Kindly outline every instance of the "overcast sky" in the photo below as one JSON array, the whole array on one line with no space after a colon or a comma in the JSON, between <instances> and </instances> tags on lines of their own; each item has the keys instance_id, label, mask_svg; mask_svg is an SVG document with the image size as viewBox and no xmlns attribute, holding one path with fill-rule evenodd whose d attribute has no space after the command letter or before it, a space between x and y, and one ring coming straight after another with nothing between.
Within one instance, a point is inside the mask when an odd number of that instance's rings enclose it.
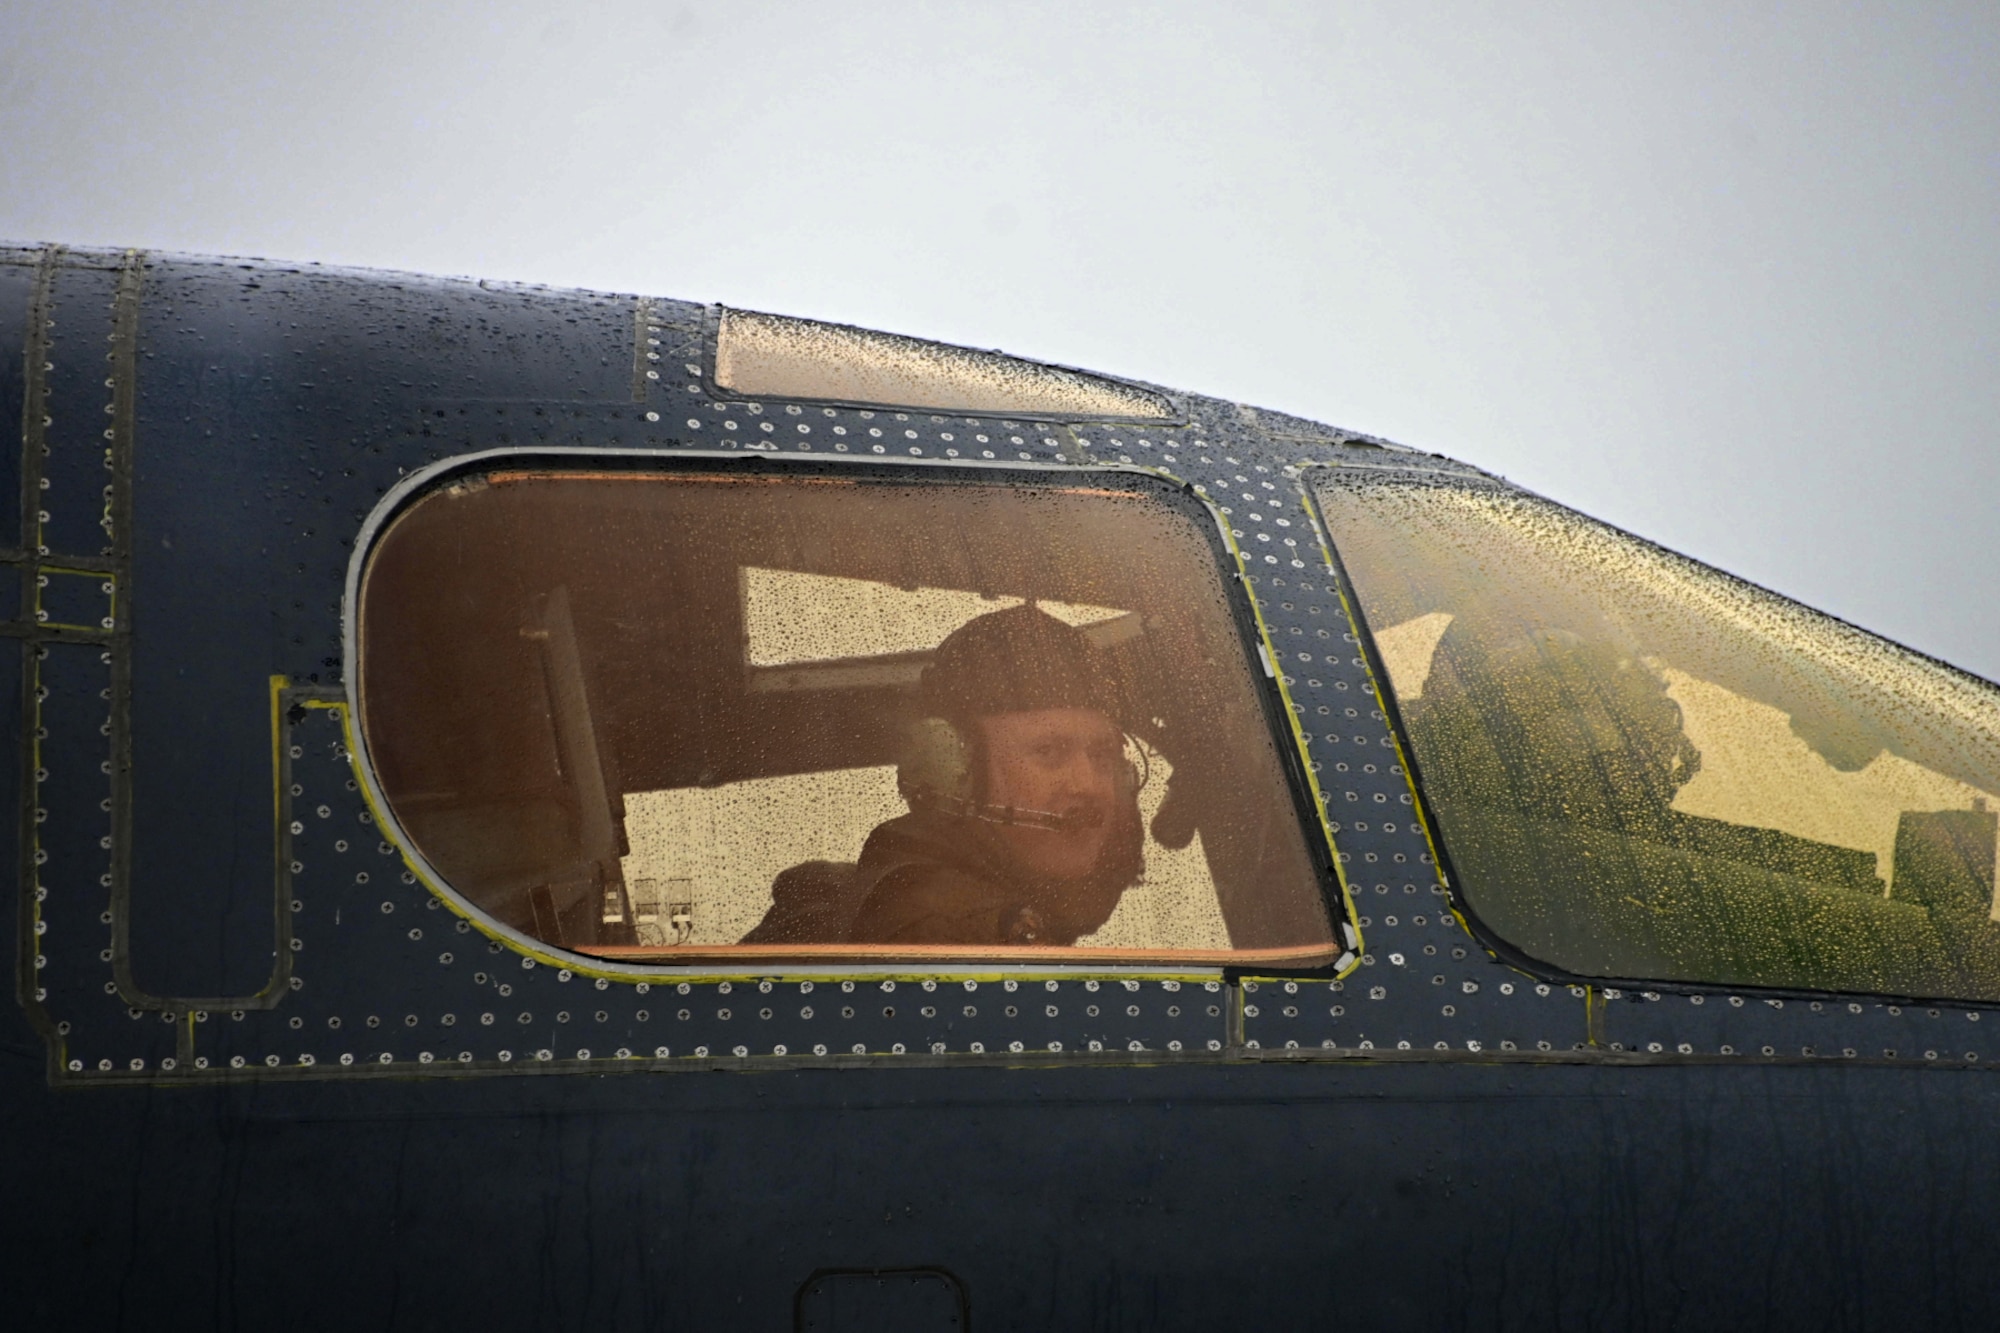
<instances>
[{"instance_id":1,"label":"overcast sky","mask_svg":"<svg viewBox=\"0 0 2000 1333\"><path fill-rule=\"evenodd\" d=\"M1017 351L1282 409L1450 454L1986 675L2000 678L2000 4L1458 4L726 3L11 3L0 10L0 236L380 266L715 300Z\"/></svg>"}]
</instances>

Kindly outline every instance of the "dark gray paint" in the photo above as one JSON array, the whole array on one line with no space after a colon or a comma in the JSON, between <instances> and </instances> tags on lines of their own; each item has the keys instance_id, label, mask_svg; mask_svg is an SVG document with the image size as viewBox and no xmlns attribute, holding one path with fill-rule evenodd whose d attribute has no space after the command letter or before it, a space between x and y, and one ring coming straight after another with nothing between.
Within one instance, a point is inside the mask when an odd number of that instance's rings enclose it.
<instances>
[{"instance_id":1,"label":"dark gray paint","mask_svg":"<svg viewBox=\"0 0 2000 1333\"><path fill-rule=\"evenodd\" d=\"M633 404L631 299L157 258L146 260L137 336L130 620L98 636L12 624L5 686L40 679L45 768L24 822L51 857L24 877L49 931L20 939L22 1009L9 1009L0 1055L9 1286L33 1324L146 1327L785 1327L796 1287L817 1269L939 1266L963 1281L980 1328L1267 1325L1838 1326L1987 1324L2000 1302L1982 1247L1999 1210L1993 1121L1994 1014L1959 1008L1755 995L1745 1006L1637 985L1587 1005L1556 977L1542 997L1463 931L1430 923L1452 981L1480 980L1452 1023L1393 989L1380 1022L1413 1048L1360 1050L1312 1015L1338 993L1324 973L1223 986L1223 1014L1166 1022L1172 990L1143 981L1131 1035L1075 1026L1081 975L991 1038L1023 1040L1022 1055L932 1055L910 1006L866 1020L868 1056L815 1060L800 1049L820 1028L780 1016L781 987L763 990L691 987L685 1032L706 1035L709 1057L644 1058L665 992L527 968L385 869L363 905L394 895L396 911L336 930L324 918L337 890L286 883L294 856L311 876L334 858L273 841L267 675L291 675L300 803L362 826L322 703L341 698L339 599L358 525L402 473L478 448L676 450L765 436L769 415L715 406L665 377ZM1302 461L1453 468L1334 430L1190 397L1187 428L1020 430L1027 462L1156 460L1223 500ZM1365 644L1341 639L1333 661L1285 661L1283 648L1338 583L1299 533L1295 547L1244 540L1296 704L1310 711L1370 679ZM503 1062L457 1021L502 965L552 1058ZM1343 831L1349 876L1437 900L1414 833ZM110 334L117 254L64 258L55 290L82 349ZM129 836L99 806L118 784L102 727L123 710L133 734ZM117 981L109 876L129 851L134 989ZM273 977L273 924L292 930L267 1008L182 1017L196 997L253 992ZM63 357L49 384L66 424L112 396ZM1393 756L1387 720L1361 712L1334 748ZM935 465L951 423L911 413L920 460ZM691 338L698 311L661 301L661 327ZM1386 762L1350 778L1393 793L1401 781ZM385 1027L330 1029L324 1019L371 1012ZM101 444L62 434L65 468ZM1511 1035L1551 1039L1549 1053L1499 1048ZM589 1061L558 1039L589 1026ZM115 678L129 622L131 689Z\"/></svg>"}]
</instances>

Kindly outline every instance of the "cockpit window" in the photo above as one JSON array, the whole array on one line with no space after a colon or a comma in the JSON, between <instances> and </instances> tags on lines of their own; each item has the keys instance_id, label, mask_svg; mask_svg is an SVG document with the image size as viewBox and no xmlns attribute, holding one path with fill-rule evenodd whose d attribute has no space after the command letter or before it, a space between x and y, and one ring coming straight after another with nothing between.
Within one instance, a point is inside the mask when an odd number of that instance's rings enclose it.
<instances>
[{"instance_id":1,"label":"cockpit window","mask_svg":"<svg viewBox=\"0 0 2000 1333\"><path fill-rule=\"evenodd\" d=\"M1468 904L1490 929L1529 955L1580 976L2000 1000L2000 926L1995 926L1995 833L2000 794L2000 689L1543 500L1476 481L1328 473L1316 490L1397 700L1431 812Z\"/></svg>"},{"instance_id":2,"label":"cockpit window","mask_svg":"<svg viewBox=\"0 0 2000 1333\"><path fill-rule=\"evenodd\" d=\"M725 309L720 316L713 375L718 388L747 397L793 399L1007 416L1133 421L1173 420L1177 413L1164 395L1123 382L1002 354L799 318Z\"/></svg>"},{"instance_id":3,"label":"cockpit window","mask_svg":"<svg viewBox=\"0 0 2000 1333\"><path fill-rule=\"evenodd\" d=\"M493 919L553 946L636 961L921 958L1224 962L1327 960L1336 952L1314 857L1218 569L1214 523L1196 503L1145 478L982 477L938 470L919 484L901 473L517 472L473 476L421 496L391 521L370 555L361 584L357 689L371 770L393 819L443 883Z\"/></svg>"}]
</instances>

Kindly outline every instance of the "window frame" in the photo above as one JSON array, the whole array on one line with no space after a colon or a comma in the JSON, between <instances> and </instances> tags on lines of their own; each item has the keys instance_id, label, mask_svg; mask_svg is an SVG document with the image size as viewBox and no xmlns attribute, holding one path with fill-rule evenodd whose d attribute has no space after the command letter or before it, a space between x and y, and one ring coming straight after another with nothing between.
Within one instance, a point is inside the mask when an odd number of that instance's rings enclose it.
<instances>
[{"instance_id":1,"label":"window frame","mask_svg":"<svg viewBox=\"0 0 2000 1333\"><path fill-rule=\"evenodd\" d=\"M634 982L727 980L747 977L830 979L1089 977L1235 982L1238 978L1276 975L1333 979L1349 976L1361 966L1363 946L1339 846L1329 824L1272 642L1241 551L1216 503L1190 482L1164 470L1135 464L879 457L690 447L505 446L453 455L411 472L384 493L357 529L343 587L341 614L342 674L348 755L364 801L381 833L432 896L486 937L534 962L601 979ZM1328 960L1312 962L1261 959L1243 950L1232 960L1117 960L1103 957L1004 960L965 955L965 946L921 946L898 958L814 959L781 955L655 963L584 953L548 943L498 919L471 901L429 862L393 812L368 752L360 688L360 596L372 554L397 518L431 495L473 475L541 468L562 472L663 473L741 469L752 475L855 473L908 483L943 471L967 478L1068 479L1101 485L1113 475L1167 488L1200 508L1226 606L1309 860L1329 927Z\"/></svg>"}]
</instances>

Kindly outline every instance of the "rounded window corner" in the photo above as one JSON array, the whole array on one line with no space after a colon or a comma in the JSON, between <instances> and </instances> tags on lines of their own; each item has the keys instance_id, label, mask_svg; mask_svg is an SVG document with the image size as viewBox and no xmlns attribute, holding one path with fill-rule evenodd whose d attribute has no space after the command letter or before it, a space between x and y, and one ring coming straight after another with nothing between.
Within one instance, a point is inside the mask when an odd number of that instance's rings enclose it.
<instances>
[{"instance_id":1,"label":"rounded window corner","mask_svg":"<svg viewBox=\"0 0 2000 1333\"><path fill-rule=\"evenodd\" d=\"M693 973L1043 968L1080 972L1316 963L1332 950L1329 905L1218 565L1212 510L1140 470L982 472L703 456L553 457L494 452L447 460L387 495L358 543L351 574L350 656L357 753L384 808L443 895L509 949L544 962L655 981ZM953 724L962 755L927 752L915 734L926 719Z\"/></svg>"}]
</instances>

